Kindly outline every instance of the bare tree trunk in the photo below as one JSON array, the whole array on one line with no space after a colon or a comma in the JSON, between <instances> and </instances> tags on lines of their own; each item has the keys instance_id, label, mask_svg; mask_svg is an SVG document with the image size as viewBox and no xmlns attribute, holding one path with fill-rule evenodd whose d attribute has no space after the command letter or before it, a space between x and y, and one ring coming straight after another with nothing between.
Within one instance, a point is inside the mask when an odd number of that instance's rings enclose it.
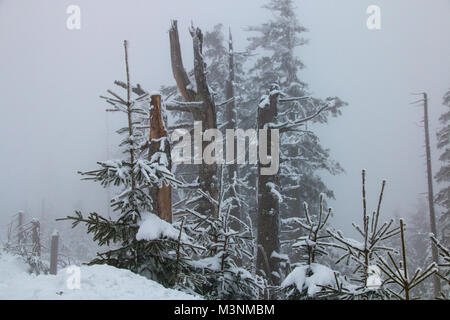
<instances>
[{"instance_id":1,"label":"bare tree trunk","mask_svg":"<svg viewBox=\"0 0 450 320\"><path fill-rule=\"evenodd\" d=\"M173 74L179 90L184 99L189 102L195 101L195 93L192 89L190 81L188 76L183 65L182 57L179 39L179 34L178 29L177 20L173 20L171 28L169 32L171 55L171 62Z\"/></svg>"},{"instance_id":2,"label":"bare tree trunk","mask_svg":"<svg viewBox=\"0 0 450 320\"><path fill-rule=\"evenodd\" d=\"M278 260L271 257L273 252L279 252L280 248L280 241L279 237L280 233L279 200L277 196L272 190L278 186L278 174L272 175L261 175L261 168L265 166L258 162L258 220L257 241L258 251L256 265L258 274L264 272L271 285L278 285L280 281L280 277L273 273L279 272L279 265ZM265 125L269 123L275 123L277 113L278 93L270 95L270 104L258 109L258 129L265 129ZM271 149L271 131L268 129L267 148L269 153Z\"/></svg>"},{"instance_id":3,"label":"bare tree trunk","mask_svg":"<svg viewBox=\"0 0 450 320\"><path fill-rule=\"evenodd\" d=\"M40 233L40 223L37 219L33 219L32 224L32 238L33 248L32 250L34 255L40 257L41 255Z\"/></svg>"},{"instance_id":4,"label":"bare tree trunk","mask_svg":"<svg viewBox=\"0 0 450 320\"><path fill-rule=\"evenodd\" d=\"M59 233L55 230L52 236L51 241L51 247L50 266L50 274L55 275L57 274L57 270L58 252L58 247L59 237Z\"/></svg>"},{"instance_id":5,"label":"bare tree trunk","mask_svg":"<svg viewBox=\"0 0 450 320\"><path fill-rule=\"evenodd\" d=\"M426 93L424 93L424 114L425 136L427 165L428 192L428 197L430 220L430 227L431 231L436 238L438 236L437 232L434 205L433 182L430 145L428 111L428 97ZM434 293L435 297L439 297L441 289L439 279L436 275L433 277L434 281ZM437 249L434 243L431 244L432 250L432 255L433 261L437 264L439 264L439 258Z\"/></svg>"},{"instance_id":6,"label":"bare tree trunk","mask_svg":"<svg viewBox=\"0 0 450 320\"><path fill-rule=\"evenodd\" d=\"M168 135L165 126L161 106L161 95L152 95L151 98L150 123L149 152L148 156L150 161L156 154L161 153L159 157L165 157L167 162L166 167L171 171L171 161L170 144L168 140ZM171 187L163 183L161 187L156 186L150 187L150 196L152 200L153 209L155 210L157 215L162 219L168 222L172 223L171 192Z\"/></svg>"},{"instance_id":7,"label":"bare tree trunk","mask_svg":"<svg viewBox=\"0 0 450 320\"><path fill-rule=\"evenodd\" d=\"M234 55L232 35L230 29L229 34L229 76L226 85L226 99L231 101L226 106L225 114L226 116L226 129L237 129L237 116L236 103L234 98L235 96L234 84L235 78ZM238 181L239 177L239 173L238 166L236 160L231 164L227 164L228 181L230 188L230 196L235 199L239 198L240 193ZM230 214L242 220L241 213L241 209L237 200L235 200L231 203L232 207ZM236 141L233 141L234 146L233 150L237 150ZM235 229L241 225L232 224L232 228Z\"/></svg>"},{"instance_id":8,"label":"bare tree trunk","mask_svg":"<svg viewBox=\"0 0 450 320\"><path fill-rule=\"evenodd\" d=\"M187 102L203 102L202 108L190 108L188 111L193 115L194 121L201 121L203 131L210 129L217 128L216 111L214 98L209 89L206 78L206 65L203 59L202 51L203 47L203 35L200 29L191 29L191 34L193 39L194 59L194 73L196 82L197 92L195 92L183 65L179 40L177 21L173 21L172 26L169 32L171 52L172 71L179 90L181 94ZM199 168L199 188L208 196L215 200L211 201L205 197L200 201L197 210L205 214L210 214L218 218L218 207L217 202L219 194L219 186L217 174L217 164L206 164L204 161ZM201 152L203 153L209 142L203 142Z\"/></svg>"},{"instance_id":9,"label":"bare tree trunk","mask_svg":"<svg viewBox=\"0 0 450 320\"><path fill-rule=\"evenodd\" d=\"M23 211L19 211L18 214L18 243L21 244L24 240L23 228L23 224L24 218L23 219L24 213Z\"/></svg>"},{"instance_id":10,"label":"bare tree trunk","mask_svg":"<svg viewBox=\"0 0 450 320\"><path fill-rule=\"evenodd\" d=\"M194 72L197 86L197 90L200 100L203 101L203 107L201 110L200 118L202 122L203 130L213 129L217 128L216 111L214 98L209 89L206 77L206 65L203 60L202 48L203 46L203 35L200 29L198 28L190 32L193 38L194 56ZM204 162L200 165L199 174L199 178L200 188L213 199L218 200L219 196L219 184L217 174L217 164L207 164ZM200 203L199 210L210 213L215 217L218 217L218 205L207 200ZM210 142L204 141L202 145L202 154Z\"/></svg>"}]
</instances>

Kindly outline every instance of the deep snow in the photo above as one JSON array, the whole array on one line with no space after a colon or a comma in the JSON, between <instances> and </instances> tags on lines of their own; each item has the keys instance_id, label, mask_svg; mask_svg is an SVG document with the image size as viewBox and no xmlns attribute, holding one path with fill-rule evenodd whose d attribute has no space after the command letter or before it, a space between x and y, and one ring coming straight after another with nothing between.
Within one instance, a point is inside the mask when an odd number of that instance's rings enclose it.
<instances>
[{"instance_id":1,"label":"deep snow","mask_svg":"<svg viewBox=\"0 0 450 320\"><path fill-rule=\"evenodd\" d=\"M334 271L324 265L313 263L310 266L306 265L299 266L294 269L286 278L281 285L284 288L295 284L298 290L298 291L302 292L302 290L307 289L308 296L313 296L320 291L321 287L320 286L332 285L335 280L334 275ZM308 271L309 267L312 274L308 276Z\"/></svg>"},{"instance_id":2,"label":"deep snow","mask_svg":"<svg viewBox=\"0 0 450 320\"><path fill-rule=\"evenodd\" d=\"M67 282L73 274L66 269L59 270L58 275L32 275L27 272L28 267L20 258L0 251L0 299L37 299L42 300L57 299L82 300L99 299L104 300L115 299L138 300L146 299L153 300L191 300L200 298L175 290L165 288L156 282L135 274L130 271L105 265L81 266L80 283L80 289L69 289Z\"/></svg>"}]
</instances>

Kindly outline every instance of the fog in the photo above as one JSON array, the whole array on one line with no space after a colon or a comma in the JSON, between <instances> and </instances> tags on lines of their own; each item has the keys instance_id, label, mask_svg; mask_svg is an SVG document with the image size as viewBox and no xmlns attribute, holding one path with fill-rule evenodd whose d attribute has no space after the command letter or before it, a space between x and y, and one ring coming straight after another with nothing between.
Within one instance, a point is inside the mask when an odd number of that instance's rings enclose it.
<instances>
[{"instance_id":1,"label":"fog","mask_svg":"<svg viewBox=\"0 0 450 320\"><path fill-rule=\"evenodd\" d=\"M160 1L153 0L105 1L0 0L0 86L1 90L0 145L0 225L4 225L17 210L24 210L31 215L40 215L43 200L47 211L53 216L67 216L76 208L107 213L107 194L98 184L82 181L76 171L95 168L97 161L104 160L116 152L114 130L120 122L120 115L106 114L106 104L98 97L113 86L113 80L124 80L122 40L129 40L131 81L142 85L147 90L154 90L165 84L174 84L170 64L168 31L171 19L178 19L185 65L189 70L192 62L192 43L187 29L191 21L206 32L219 22L233 29L236 50L244 50L248 35L244 27L262 23L271 14L260 7L265 1L172 0ZM308 30L309 43L297 52L307 67L301 74L301 79L308 84L314 95L321 97L338 96L349 103L341 117L331 119L328 125L314 126L325 146L331 149L331 156L341 163L347 173L336 176L322 175L335 194L336 200L329 201L335 212L334 220L338 227L349 231L349 221L360 220L361 204L361 171L364 167L368 173L369 208L374 208L382 179L388 179L383 212L387 215L405 215L414 211L418 198L425 199L426 183L423 129L421 125L423 109L409 104L418 99L410 93L426 91L429 95L433 165L434 173L439 169L438 153L435 147L435 132L439 128L438 117L443 112L442 97L450 86L450 1L372 0L298 0L297 8L300 21ZM366 26L366 7L375 3L381 7L382 30L368 30ZM66 29L66 7L75 3L81 7L81 30Z\"/></svg>"}]
</instances>

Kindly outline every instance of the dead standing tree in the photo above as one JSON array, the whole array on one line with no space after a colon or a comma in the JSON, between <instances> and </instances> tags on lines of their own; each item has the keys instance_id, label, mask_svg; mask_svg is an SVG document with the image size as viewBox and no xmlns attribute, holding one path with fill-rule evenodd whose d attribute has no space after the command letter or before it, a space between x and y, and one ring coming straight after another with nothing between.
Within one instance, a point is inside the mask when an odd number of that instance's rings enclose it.
<instances>
[{"instance_id":1,"label":"dead standing tree","mask_svg":"<svg viewBox=\"0 0 450 320\"><path fill-rule=\"evenodd\" d=\"M261 174L263 169L269 166L263 163L259 160L258 165L258 209L257 252L256 267L259 274L267 277L270 285L276 285L280 284L282 277L277 253L280 253L280 215L279 204L282 200L282 196L280 192L278 183L279 179L278 173L270 175ZM279 157L279 146L272 146L272 135L292 131L301 131L299 127L318 116L327 109L334 106L335 100L329 99L320 106L315 106L316 111L311 115L304 118L282 121L278 122L278 103L286 103L298 100L308 100L313 103L309 97L287 97L280 89L279 84L273 84L270 89L269 95L263 96L259 105L258 112L258 130L267 130L267 143L265 146L259 142L259 148L264 147L267 155L274 160L274 157ZM278 154L271 154L274 150ZM276 136L274 141L279 142Z\"/></svg>"},{"instance_id":2,"label":"dead standing tree","mask_svg":"<svg viewBox=\"0 0 450 320\"><path fill-rule=\"evenodd\" d=\"M164 106L161 100L161 96L159 92L149 93L142 88L138 83L136 86L131 88L131 91L137 95L136 102L143 103L148 107L144 113L139 115L147 119L148 117L148 126L138 127L139 130L150 130L142 133L143 137L148 135L148 140L142 145L137 148L136 152L148 152L147 158L151 162L157 162L164 166L170 171L172 167L171 152L171 147L168 135L166 116ZM149 192L151 204L154 211L160 218L172 224L172 205L171 201L172 191L172 187L163 182L160 186L154 185L149 187ZM125 82L115 81L115 84L127 90L128 86Z\"/></svg>"},{"instance_id":3,"label":"dead standing tree","mask_svg":"<svg viewBox=\"0 0 450 320\"><path fill-rule=\"evenodd\" d=\"M169 171L171 170L171 150L162 110L161 101L161 96L158 94L153 94L151 97L149 117L150 126L149 141L148 160L152 162L159 162L166 166ZM162 219L168 222L172 223L171 191L171 187L163 182L161 186L154 186L150 187L150 197L152 200L152 205L158 216Z\"/></svg>"},{"instance_id":4,"label":"dead standing tree","mask_svg":"<svg viewBox=\"0 0 450 320\"><path fill-rule=\"evenodd\" d=\"M279 235L280 231L279 202L275 188L278 188L278 175L262 175L261 170L267 166L258 161L258 198L257 241L258 251L256 264L257 270L260 274L267 277L269 284L276 285L280 283L280 276L275 273L279 270L278 260L272 258L272 253L280 251L280 239ZM268 103L262 104L258 110L258 129L265 129L268 124L276 121L278 99L279 95L278 91L274 90L278 87L272 86ZM267 153L271 148L271 132L269 129L267 141ZM262 144L259 144L260 149Z\"/></svg>"},{"instance_id":5,"label":"dead standing tree","mask_svg":"<svg viewBox=\"0 0 450 320\"><path fill-rule=\"evenodd\" d=\"M202 53L203 45L203 36L202 31L198 28L191 27L190 32L193 39L194 59L194 67L195 87L191 82L183 66L177 22L175 19L169 32L171 55L172 71L180 93L185 101L167 105L167 110L187 112L192 114L194 121L201 121L203 131L217 128L216 111L216 107L213 94L211 92L206 79L206 65L204 61ZM217 175L217 164L207 164L203 161L199 167L199 173L198 186L203 196L199 200L197 211L218 217L218 207L219 185ZM205 149L209 143L203 140L201 151L202 156Z\"/></svg>"},{"instance_id":6,"label":"dead standing tree","mask_svg":"<svg viewBox=\"0 0 450 320\"><path fill-rule=\"evenodd\" d=\"M431 233L435 236L438 236L436 225L436 218L434 204L433 181L432 167L431 154L430 141L429 128L428 105L428 97L427 93L420 93L423 97L423 99L414 102L411 104L422 103L423 101L424 114L424 118L425 144L426 156L427 172L428 194L429 213ZM440 295L441 289L440 281L438 276L433 276L434 294L436 298ZM437 266L439 263L439 257L438 250L435 244L432 241L431 245L432 259Z\"/></svg>"},{"instance_id":7,"label":"dead standing tree","mask_svg":"<svg viewBox=\"0 0 450 320\"><path fill-rule=\"evenodd\" d=\"M237 113L236 106L234 82L235 82L235 61L232 35L230 29L229 33L228 64L228 68L229 72L226 84L226 96L227 102L225 112L226 130L232 130L237 128ZM234 203L231 203L231 207L230 214L235 217L242 220L240 212L240 203L239 174L238 166L234 160L233 163L227 164L227 177L230 197L232 198ZM232 140L234 145L233 150L236 150L236 141Z\"/></svg>"}]
</instances>

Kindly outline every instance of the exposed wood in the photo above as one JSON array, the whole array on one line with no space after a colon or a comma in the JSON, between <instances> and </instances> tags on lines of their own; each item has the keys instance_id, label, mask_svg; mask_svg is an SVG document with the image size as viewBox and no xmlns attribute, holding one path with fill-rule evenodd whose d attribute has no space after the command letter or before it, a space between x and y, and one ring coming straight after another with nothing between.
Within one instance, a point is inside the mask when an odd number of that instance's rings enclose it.
<instances>
[{"instance_id":1,"label":"exposed wood","mask_svg":"<svg viewBox=\"0 0 450 320\"><path fill-rule=\"evenodd\" d=\"M169 32L171 55L171 59L173 75L177 84L177 86L181 94L186 101L195 101L195 92L188 86L192 87L188 76L183 65L178 31L177 20L173 20L171 28Z\"/></svg>"},{"instance_id":2,"label":"exposed wood","mask_svg":"<svg viewBox=\"0 0 450 320\"><path fill-rule=\"evenodd\" d=\"M161 156L164 156L167 160L167 168L171 171L171 162L170 145L168 139L168 135L165 126L161 106L161 95L151 95L151 106L149 123L150 121L150 128L149 155L148 153L149 160L158 153L162 153ZM161 187L156 186L150 187L150 194L153 201L153 208L158 216L162 219L168 222L172 223L171 192L171 187L163 183Z\"/></svg>"},{"instance_id":3,"label":"exposed wood","mask_svg":"<svg viewBox=\"0 0 450 320\"><path fill-rule=\"evenodd\" d=\"M197 87L199 100L204 101L204 107L199 114L194 114L194 120L202 120L202 126L203 130L217 128L217 124L215 104L214 98L209 89L206 77L206 64L203 59L203 35L200 29L196 28L195 30L191 30L191 34L193 38L194 60L194 71ZM200 189L214 199L218 199L219 195L219 185L217 175L217 164L207 164L203 162L199 169L199 179ZM217 218L219 214L217 205L210 201L202 201L199 206L198 211L210 214ZM210 142L204 141L203 140L202 147L202 153Z\"/></svg>"},{"instance_id":4,"label":"exposed wood","mask_svg":"<svg viewBox=\"0 0 450 320\"><path fill-rule=\"evenodd\" d=\"M183 108L184 110L177 111L185 111L189 108L194 120L202 122L202 131L214 128L217 128L216 109L214 98L209 88L206 78L206 65L203 59L202 51L203 49L203 34L199 28L191 28L191 34L193 39L194 59L194 74L197 88L197 92L195 92L183 65L179 39L177 21L172 21L172 25L169 32L171 52L172 71L180 93L187 102L195 102L197 103L185 106L178 106L178 109ZM218 199L219 190L217 175L217 164L207 164L203 162L199 167L199 185L204 194L213 199ZM210 214L218 218L218 206L204 197L196 209L204 214ZM209 142L202 142L202 154L205 149ZM202 102L202 107L199 108L198 102Z\"/></svg>"}]
</instances>

